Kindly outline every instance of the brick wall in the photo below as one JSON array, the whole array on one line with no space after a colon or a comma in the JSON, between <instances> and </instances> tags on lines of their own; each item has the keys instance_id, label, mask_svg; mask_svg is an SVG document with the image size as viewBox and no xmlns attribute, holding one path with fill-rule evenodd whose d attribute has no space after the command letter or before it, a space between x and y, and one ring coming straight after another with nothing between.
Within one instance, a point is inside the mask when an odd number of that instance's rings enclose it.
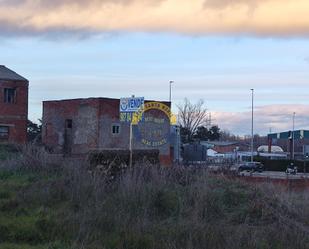
<instances>
[{"instance_id":1,"label":"brick wall","mask_svg":"<svg viewBox=\"0 0 309 249\"><path fill-rule=\"evenodd\" d=\"M43 143L52 149L55 153L63 153L67 152L73 154L87 153L90 149L129 149L129 137L130 127L129 123L120 122L119 107L119 99L97 98L90 98L88 99L79 99L56 101L47 101L43 102L43 120L42 135ZM155 149L160 149L160 156L166 165L170 160L170 144L168 143ZM152 149L142 143L138 137L134 137L133 144L133 149ZM157 113L152 111L152 115L165 119L166 129L169 134L170 130L169 119L161 113ZM112 131L114 125L119 126L119 133L114 135ZM66 120L72 120L72 125L71 129L66 127ZM134 127L134 135L137 131L138 127Z\"/></svg>"},{"instance_id":2,"label":"brick wall","mask_svg":"<svg viewBox=\"0 0 309 249\"><path fill-rule=\"evenodd\" d=\"M28 81L5 81L0 79L0 127L9 127L9 134L8 138L4 138L0 139L0 142L19 143L25 143L27 140L27 130L28 108ZM15 95L15 99L13 103L5 103L5 89L15 89L16 93Z\"/></svg>"},{"instance_id":3,"label":"brick wall","mask_svg":"<svg viewBox=\"0 0 309 249\"><path fill-rule=\"evenodd\" d=\"M54 150L57 153L62 153L66 152L72 154L77 154L86 153L89 149L93 149L97 147L98 125L98 117L99 103L97 99L78 99L74 100L50 101L43 102L43 115L42 138L43 143ZM72 120L71 127L68 127L68 120ZM65 146L69 147L67 152Z\"/></svg>"}]
</instances>

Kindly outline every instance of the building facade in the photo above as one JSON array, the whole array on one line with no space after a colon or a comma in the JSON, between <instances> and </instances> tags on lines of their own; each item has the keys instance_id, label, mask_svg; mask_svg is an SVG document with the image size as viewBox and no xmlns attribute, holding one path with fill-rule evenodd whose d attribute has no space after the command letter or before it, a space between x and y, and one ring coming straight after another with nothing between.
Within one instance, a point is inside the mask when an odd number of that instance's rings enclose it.
<instances>
[{"instance_id":1,"label":"building facade","mask_svg":"<svg viewBox=\"0 0 309 249\"><path fill-rule=\"evenodd\" d=\"M309 130L295 130L294 132L292 131L284 131L284 132L268 134L268 145L270 150L271 146L276 145L280 146L283 150L289 154L290 158L292 158L294 153L294 155L295 159L302 159L307 152L305 150L309 145Z\"/></svg>"},{"instance_id":2,"label":"building facade","mask_svg":"<svg viewBox=\"0 0 309 249\"><path fill-rule=\"evenodd\" d=\"M11 70L4 66L0 65L0 143L26 143L27 139L27 131L28 109L28 88L29 84L28 80Z\"/></svg>"},{"instance_id":3,"label":"building facade","mask_svg":"<svg viewBox=\"0 0 309 249\"><path fill-rule=\"evenodd\" d=\"M201 141L200 143L203 145L207 146L207 148L211 148L212 149L218 153L222 154L227 153L229 153L237 151L249 151L249 145L245 142L240 142L234 141L236 142L224 141Z\"/></svg>"},{"instance_id":4,"label":"building facade","mask_svg":"<svg viewBox=\"0 0 309 249\"><path fill-rule=\"evenodd\" d=\"M90 98L86 99L74 99L54 101L43 101L42 142L55 153L78 155L87 153L91 150L98 149L129 149L130 137L130 116L121 114L119 110L120 103L120 99L100 98ZM165 164L169 164L172 158L172 152L170 142L170 131L171 129L169 117L164 113L155 109L144 112L143 121L132 127L132 143L133 149L158 149L160 153L160 161ZM165 105L170 106L170 102L164 102Z\"/></svg>"}]
</instances>

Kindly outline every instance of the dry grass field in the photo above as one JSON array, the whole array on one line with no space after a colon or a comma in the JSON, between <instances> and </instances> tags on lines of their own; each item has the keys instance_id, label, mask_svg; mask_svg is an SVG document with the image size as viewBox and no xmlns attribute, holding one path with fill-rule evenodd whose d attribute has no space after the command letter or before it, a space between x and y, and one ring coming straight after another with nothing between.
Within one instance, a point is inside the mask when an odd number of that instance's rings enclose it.
<instances>
[{"instance_id":1,"label":"dry grass field","mask_svg":"<svg viewBox=\"0 0 309 249\"><path fill-rule=\"evenodd\" d=\"M266 249L271 248L302 249L309 248L309 194L305 192L289 192L269 184L254 185L211 174L206 171L181 167L163 168L159 166L139 165L111 180L101 171L89 171L87 163L79 160L58 160L46 153L43 149L27 145L17 153L2 158L0 165L0 249L67 249L72 248L99 249L200 249L204 248L221 249L225 248L232 249L251 248Z\"/></svg>"}]
</instances>

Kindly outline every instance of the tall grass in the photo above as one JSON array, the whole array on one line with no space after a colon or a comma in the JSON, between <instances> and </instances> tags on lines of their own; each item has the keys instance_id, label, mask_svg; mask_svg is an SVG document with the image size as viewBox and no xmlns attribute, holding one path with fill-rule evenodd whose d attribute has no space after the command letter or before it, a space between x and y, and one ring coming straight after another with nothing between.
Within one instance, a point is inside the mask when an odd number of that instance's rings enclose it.
<instances>
[{"instance_id":1,"label":"tall grass","mask_svg":"<svg viewBox=\"0 0 309 249\"><path fill-rule=\"evenodd\" d=\"M40 239L34 243L59 243L69 248L97 248L168 249L241 248L309 248L309 193L287 192L270 184L253 185L220 176L212 175L202 169L192 169L183 167L163 168L158 166L140 165L120 175L112 181L103 172L97 171L88 171L89 167L86 161L76 160L53 161L49 155L37 148L26 148L19 157L2 164L2 172L20 172L31 175L26 184L19 188L14 198L15 204L7 207L10 211L23 209L31 213L29 210L37 210L33 228ZM13 240L3 241L11 244ZM25 242L21 238L18 242Z\"/></svg>"},{"instance_id":2,"label":"tall grass","mask_svg":"<svg viewBox=\"0 0 309 249\"><path fill-rule=\"evenodd\" d=\"M43 172L54 171L62 167L63 157L57 155L53 155L47 152L44 147L36 146L32 144L28 144L24 145L15 145L13 152L9 151L6 153L10 153L10 156L0 159L0 169L15 171L22 170L30 172L39 172L39 171Z\"/></svg>"}]
</instances>

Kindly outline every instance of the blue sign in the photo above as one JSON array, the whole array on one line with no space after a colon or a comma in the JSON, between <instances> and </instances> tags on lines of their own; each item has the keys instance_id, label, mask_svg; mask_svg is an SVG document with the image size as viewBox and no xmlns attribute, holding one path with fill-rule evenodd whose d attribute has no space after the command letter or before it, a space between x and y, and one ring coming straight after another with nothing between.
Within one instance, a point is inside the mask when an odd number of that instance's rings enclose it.
<instances>
[{"instance_id":1,"label":"blue sign","mask_svg":"<svg viewBox=\"0 0 309 249\"><path fill-rule=\"evenodd\" d=\"M121 98L120 101L120 113L132 113L138 111L138 109L144 105L144 97L133 97L131 98Z\"/></svg>"}]
</instances>

